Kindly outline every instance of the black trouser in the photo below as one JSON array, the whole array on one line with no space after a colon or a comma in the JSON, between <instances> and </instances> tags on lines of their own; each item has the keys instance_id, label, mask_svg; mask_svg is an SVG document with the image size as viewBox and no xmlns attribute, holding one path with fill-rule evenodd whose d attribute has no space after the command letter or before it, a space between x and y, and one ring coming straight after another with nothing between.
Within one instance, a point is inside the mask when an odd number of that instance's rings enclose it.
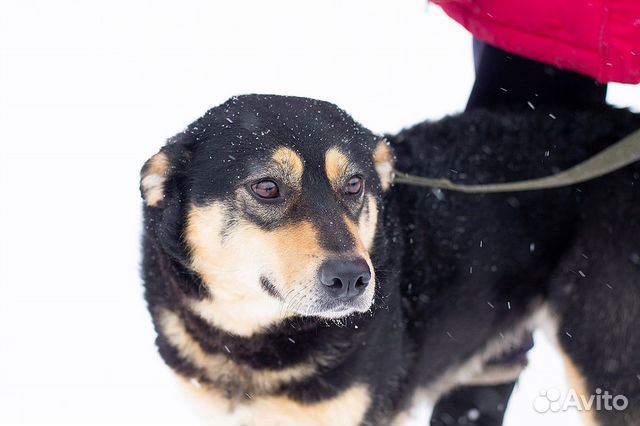
<instances>
[{"instance_id":1,"label":"black trouser","mask_svg":"<svg viewBox=\"0 0 640 426\"><path fill-rule=\"evenodd\" d=\"M479 108L495 109L500 108L532 108L542 107L547 109L558 106L595 107L605 105L607 86L599 83L587 76L573 72L561 70L555 67L514 55L482 42L474 39L474 55L476 78L466 108L468 110Z\"/></svg>"},{"instance_id":2,"label":"black trouser","mask_svg":"<svg viewBox=\"0 0 640 426\"><path fill-rule=\"evenodd\" d=\"M474 39L474 55L476 78L465 111L481 108L490 109L509 109L520 110L528 108L553 114L556 107L574 106L579 107L598 107L605 104L607 86L581 74L561 70L555 67L514 55ZM506 406L516 383L515 382L488 386L467 386L457 388L439 400L434 408L431 420L431 426L450 425L497 426L502 424ZM529 340L515 352L527 353ZM491 362L495 365L501 363L499 359Z\"/></svg>"}]
</instances>

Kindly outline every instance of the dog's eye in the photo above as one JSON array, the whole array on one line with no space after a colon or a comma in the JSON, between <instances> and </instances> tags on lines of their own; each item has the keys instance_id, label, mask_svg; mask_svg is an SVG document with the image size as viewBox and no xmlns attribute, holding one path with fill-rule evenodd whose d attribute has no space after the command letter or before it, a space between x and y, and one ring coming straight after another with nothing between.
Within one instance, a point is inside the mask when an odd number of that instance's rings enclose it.
<instances>
[{"instance_id":1,"label":"dog's eye","mask_svg":"<svg viewBox=\"0 0 640 426\"><path fill-rule=\"evenodd\" d=\"M350 195L354 195L359 194L362 190L362 188L364 183L362 177L358 176L352 176L347 182L345 186L345 192Z\"/></svg>"},{"instance_id":2,"label":"dog's eye","mask_svg":"<svg viewBox=\"0 0 640 426\"><path fill-rule=\"evenodd\" d=\"M263 180L251 185L252 191L261 198L268 199L273 199L279 197L280 194L278 186L274 181L268 180Z\"/></svg>"}]
</instances>

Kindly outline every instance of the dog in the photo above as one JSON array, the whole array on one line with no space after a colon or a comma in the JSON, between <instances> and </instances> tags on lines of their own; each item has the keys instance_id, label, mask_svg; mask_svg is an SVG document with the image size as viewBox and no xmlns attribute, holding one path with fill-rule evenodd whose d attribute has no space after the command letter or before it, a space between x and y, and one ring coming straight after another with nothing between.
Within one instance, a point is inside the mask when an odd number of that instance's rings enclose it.
<instances>
[{"instance_id":1,"label":"dog","mask_svg":"<svg viewBox=\"0 0 640 426\"><path fill-rule=\"evenodd\" d=\"M179 376L212 425L400 425L422 399L433 402L458 386L473 383L498 384L516 380L524 365L520 362L493 367L489 360L509 351L522 335L543 324L565 358L576 391L587 397L600 389L627 399L626 408L586 412L586 416L605 425L640 424L640 165L636 164L596 180L565 188L505 194L466 194L393 184L393 170L467 183L496 183L544 176L572 166L640 127L640 116L625 110L568 111L553 117L541 113L477 111L419 124L396 135L381 137L364 128L338 107L319 100L271 95L237 96L208 112L166 143L142 168L140 185L144 217L142 273L160 355Z\"/></svg>"}]
</instances>

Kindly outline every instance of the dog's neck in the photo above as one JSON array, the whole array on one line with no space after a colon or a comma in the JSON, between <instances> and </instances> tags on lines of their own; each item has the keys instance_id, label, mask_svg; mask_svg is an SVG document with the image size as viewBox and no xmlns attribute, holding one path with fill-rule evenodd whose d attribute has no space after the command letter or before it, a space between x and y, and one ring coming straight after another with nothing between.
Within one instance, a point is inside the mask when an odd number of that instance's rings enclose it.
<instances>
[{"instance_id":1,"label":"dog's neck","mask_svg":"<svg viewBox=\"0 0 640 426\"><path fill-rule=\"evenodd\" d=\"M166 351L162 354L168 364L183 374L204 384L225 391L229 398L243 398L247 395L255 396L272 392L284 386L293 385L323 371L334 370L347 361L366 338L370 315L344 320L342 324L331 323L305 318L287 319L263 332L249 337L232 335L211 325L187 307L177 310L158 310L155 315L159 328L159 345L167 344L176 350L172 352ZM185 364L189 364L190 368L185 368Z\"/></svg>"}]
</instances>

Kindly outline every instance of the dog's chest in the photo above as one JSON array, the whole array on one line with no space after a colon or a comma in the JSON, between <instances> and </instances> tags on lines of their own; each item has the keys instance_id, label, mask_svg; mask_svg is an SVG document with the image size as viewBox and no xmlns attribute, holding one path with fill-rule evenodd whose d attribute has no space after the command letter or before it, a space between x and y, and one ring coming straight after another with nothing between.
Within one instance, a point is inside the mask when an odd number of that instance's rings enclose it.
<instances>
[{"instance_id":1,"label":"dog's chest","mask_svg":"<svg viewBox=\"0 0 640 426\"><path fill-rule=\"evenodd\" d=\"M347 426L360 424L369 408L371 399L367 386L362 384L356 384L330 398L311 403L302 403L285 396L249 396L241 401L231 400L224 396L223 392L189 382L182 381L187 389L190 400L209 425L240 426L329 426L342 425Z\"/></svg>"}]
</instances>

